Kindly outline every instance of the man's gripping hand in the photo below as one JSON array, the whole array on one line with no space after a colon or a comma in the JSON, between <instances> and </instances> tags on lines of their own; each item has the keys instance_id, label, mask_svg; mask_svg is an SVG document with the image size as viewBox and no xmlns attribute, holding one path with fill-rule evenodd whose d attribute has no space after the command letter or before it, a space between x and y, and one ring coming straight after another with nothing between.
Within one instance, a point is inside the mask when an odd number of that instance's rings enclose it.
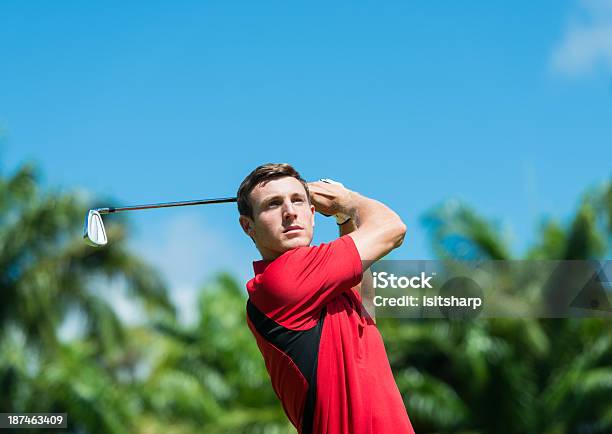
<instances>
[{"instance_id":1,"label":"man's gripping hand","mask_svg":"<svg viewBox=\"0 0 612 434\"><path fill-rule=\"evenodd\" d=\"M367 269L371 264L402 244L406 230L406 226L395 212L380 202L366 197L338 185L318 181L309 184L311 199L316 211L324 214L331 215L342 213L352 218L357 230L348 234L354 241L363 263L363 270Z\"/></svg>"},{"instance_id":2,"label":"man's gripping hand","mask_svg":"<svg viewBox=\"0 0 612 434\"><path fill-rule=\"evenodd\" d=\"M330 183L322 180L319 181L308 183L308 187L310 192L311 203L315 206L315 210L320 213L329 216L343 213L350 205L352 192L339 183Z\"/></svg>"}]
</instances>

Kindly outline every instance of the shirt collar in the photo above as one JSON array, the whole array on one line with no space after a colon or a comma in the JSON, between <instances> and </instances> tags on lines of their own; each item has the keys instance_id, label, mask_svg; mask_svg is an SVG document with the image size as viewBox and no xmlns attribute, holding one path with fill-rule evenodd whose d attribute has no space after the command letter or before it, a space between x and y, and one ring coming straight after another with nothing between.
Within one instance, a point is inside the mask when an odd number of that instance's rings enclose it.
<instances>
[{"instance_id":1,"label":"shirt collar","mask_svg":"<svg viewBox=\"0 0 612 434\"><path fill-rule=\"evenodd\" d=\"M274 261L264 260L259 260L257 261L253 261L253 267L255 275L263 273L269 264Z\"/></svg>"}]
</instances>

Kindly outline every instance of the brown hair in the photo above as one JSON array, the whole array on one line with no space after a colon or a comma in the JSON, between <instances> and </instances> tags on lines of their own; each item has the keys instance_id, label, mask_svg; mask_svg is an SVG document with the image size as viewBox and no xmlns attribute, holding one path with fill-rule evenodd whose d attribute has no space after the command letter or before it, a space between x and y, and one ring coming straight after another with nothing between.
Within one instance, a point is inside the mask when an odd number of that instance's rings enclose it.
<instances>
[{"instance_id":1,"label":"brown hair","mask_svg":"<svg viewBox=\"0 0 612 434\"><path fill-rule=\"evenodd\" d=\"M268 163L255 168L242 182L238 190L237 195L238 210L240 214L248 217L253 218L253 210L250 201L249 196L251 192L257 185L261 184L265 185L268 181L284 177L292 177L298 180L303 186L306 192L308 200L310 201L309 190L306 182L294 168L288 164L282 164Z\"/></svg>"}]
</instances>

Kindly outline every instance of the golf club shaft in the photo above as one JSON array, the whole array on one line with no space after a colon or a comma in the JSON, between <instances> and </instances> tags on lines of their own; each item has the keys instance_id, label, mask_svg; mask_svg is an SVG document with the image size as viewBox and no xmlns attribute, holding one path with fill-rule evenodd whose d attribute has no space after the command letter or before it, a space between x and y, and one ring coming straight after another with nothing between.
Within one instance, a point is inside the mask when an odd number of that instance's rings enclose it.
<instances>
[{"instance_id":1,"label":"golf club shaft","mask_svg":"<svg viewBox=\"0 0 612 434\"><path fill-rule=\"evenodd\" d=\"M237 198L233 197L231 198L218 198L197 200L151 204L140 205L121 207L115 207L99 208L95 210L101 214L108 214L117 212L139 210L162 208L197 205L210 204L223 203L236 202Z\"/></svg>"}]
</instances>

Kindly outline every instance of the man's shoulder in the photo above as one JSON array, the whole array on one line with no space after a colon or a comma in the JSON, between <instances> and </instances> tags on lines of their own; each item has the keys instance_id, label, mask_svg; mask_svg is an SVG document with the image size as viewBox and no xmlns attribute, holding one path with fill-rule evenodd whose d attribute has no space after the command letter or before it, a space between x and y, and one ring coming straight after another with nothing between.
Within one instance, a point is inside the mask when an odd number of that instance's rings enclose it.
<instances>
[{"instance_id":1,"label":"man's shoulder","mask_svg":"<svg viewBox=\"0 0 612 434\"><path fill-rule=\"evenodd\" d=\"M346 247L351 244L352 240L348 235L344 235L331 241L309 246L302 246L291 249L287 251L277 259L284 257L289 258L295 256L306 255L311 254L316 252L320 252L327 251L331 249L341 249Z\"/></svg>"},{"instance_id":2,"label":"man's shoulder","mask_svg":"<svg viewBox=\"0 0 612 434\"><path fill-rule=\"evenodd\" d=\"M350 251L351 247L351 240L349 236L344 236L327 243L323 243L312 246L301 246L287 251L271 262L267 262L265 267L262 267L261 273L255 277L260 285L267 286L272 286L285 283L291 285L295 284L298 280L302 282L310 276L311 279L314 273L321 267L329 268L342 267L348 264L353 256Z\"/></svg>"},{"instance_id":3,"label":"man's shoulder","mask_svg":"<svg viewBox=\"0 0 612 434\"><path fill-rule=\"evenodd\" d=\"M347 234L332 241L316 245L296 247L287 251L270 263L266 270L267 271L272 266L273 271L287 266L298 261L312 259L318 256L327 255L332 252L336 252L343 255L347 249L350 249L351 244L355 245Z\"/></svg>"}]
</instances>

